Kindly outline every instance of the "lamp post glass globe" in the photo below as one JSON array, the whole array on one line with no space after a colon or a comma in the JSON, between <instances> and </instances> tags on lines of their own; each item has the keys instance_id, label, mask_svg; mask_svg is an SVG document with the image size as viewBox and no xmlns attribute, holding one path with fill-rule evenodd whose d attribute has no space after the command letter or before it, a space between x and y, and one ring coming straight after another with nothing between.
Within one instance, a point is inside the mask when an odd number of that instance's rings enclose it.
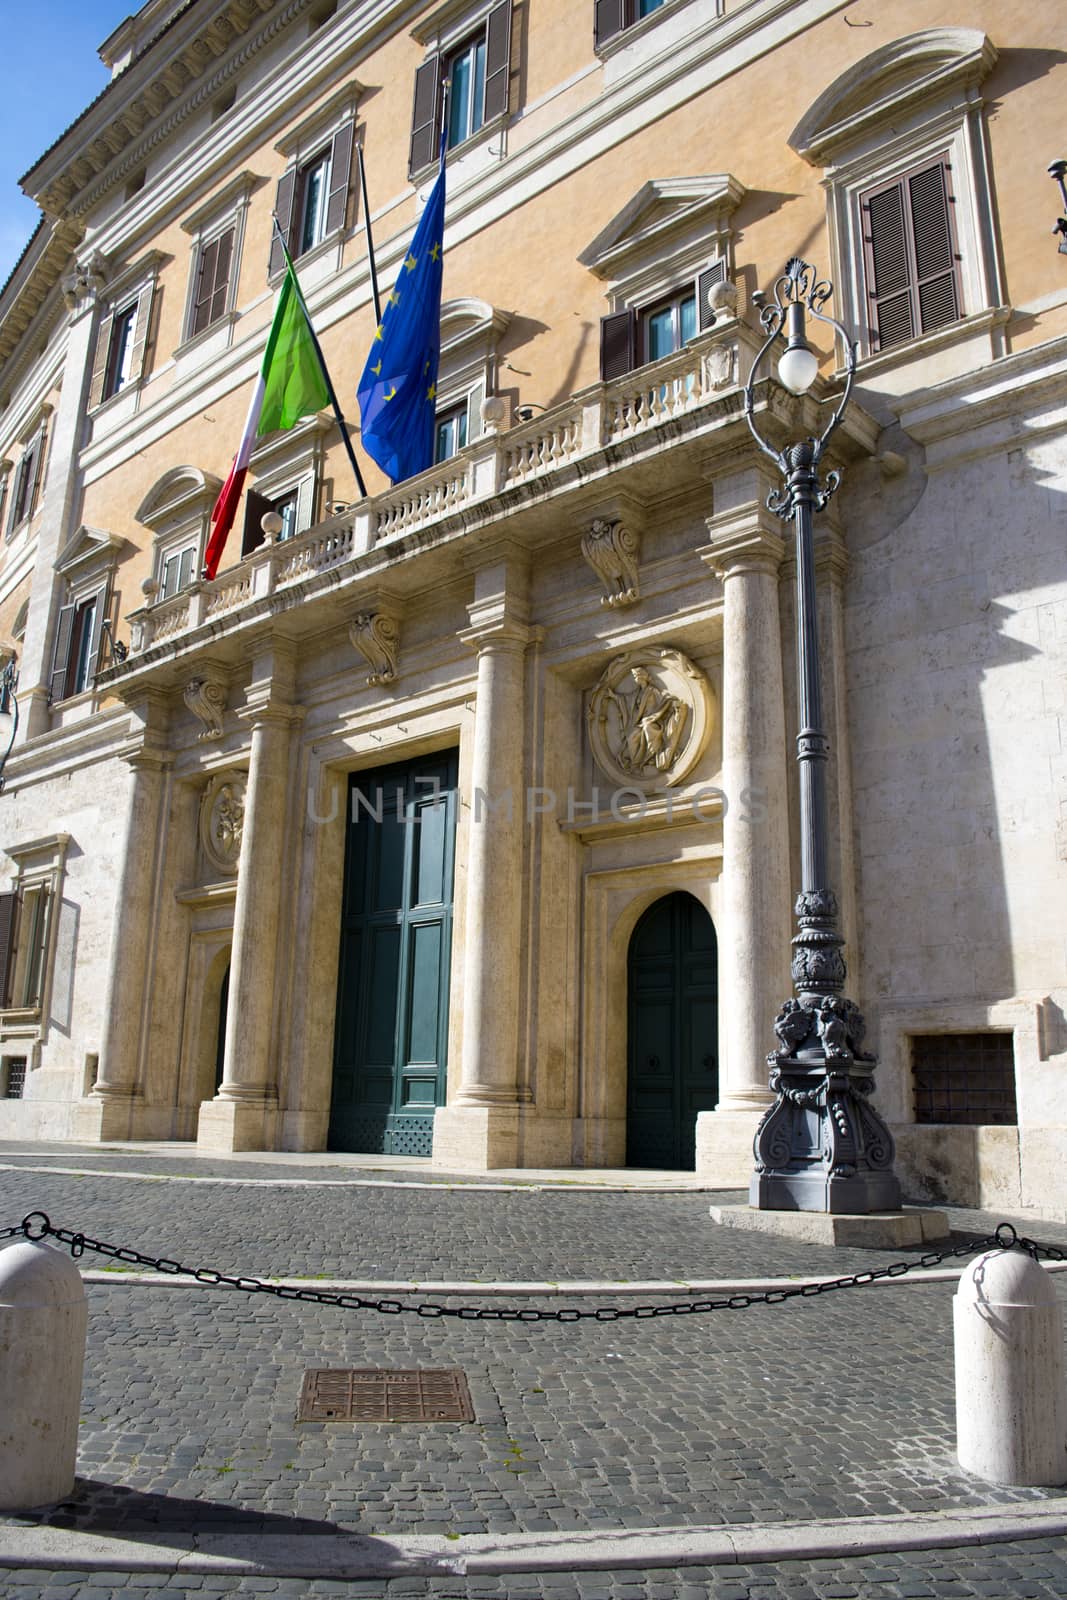
<instances>
[{"instance_id":1,"label":"lamp post glass globe","mask_svg":"<svg viewBox=\"0 0 1067 1600\"><path fill-rule=\"evenodd\" d=\"M818 368L818 359L807 345L797 345L786 349L779 360L778 369L778 377L783 386L795 395L801 395L809 389L817 374Z\"/></svg>"}]
</instances>

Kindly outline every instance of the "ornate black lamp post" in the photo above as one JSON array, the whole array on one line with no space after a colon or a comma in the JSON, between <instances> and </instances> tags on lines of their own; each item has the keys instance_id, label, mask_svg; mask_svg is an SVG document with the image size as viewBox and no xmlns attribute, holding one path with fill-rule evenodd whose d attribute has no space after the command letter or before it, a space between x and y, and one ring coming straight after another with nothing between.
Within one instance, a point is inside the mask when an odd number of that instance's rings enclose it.
<instances>
[{"instance_id":1,"label":"ornate black lamp post","mask_svg":"<svg viewBox=\"0 0 1067 1600\"><path fill-rule=\"evenodd\" d=\"M794 937L791 969L796 997L785 1002L774 1024L780 1047L767 1057L775 1102L762 1119L754 1140L756 1164L750 1187L750 1204L757 1208L863 1214L900 1208L900 1188L893 1170L894 1143L888 1128L871 1104L876 1058L861 1049L865 1026L857 1006L843 995L846 973L836 899L828 880L826 769L829 744L822 727L813 540L813 513L822 510L839 485L839 473L830 470L820 482L819 466L829 440L842 419L853 385L857 351L840 323L822 312L833 288L808 263L794 258L774 285L773 298L760 312L767 338L754 363L745 391L745 416L759 449L773 460L786 482L768 498L769 509L794 525L797 577L798 752L802 883L795 907L798 931ZM819 364L805 337L805 311L840 333L847 353L845 390L822 434L778 450L760 435L754 420L754 389L761 365L784 328L788 345L777 366L780 383L800 395L813 383Z\"/></svg>"}]
</instances>

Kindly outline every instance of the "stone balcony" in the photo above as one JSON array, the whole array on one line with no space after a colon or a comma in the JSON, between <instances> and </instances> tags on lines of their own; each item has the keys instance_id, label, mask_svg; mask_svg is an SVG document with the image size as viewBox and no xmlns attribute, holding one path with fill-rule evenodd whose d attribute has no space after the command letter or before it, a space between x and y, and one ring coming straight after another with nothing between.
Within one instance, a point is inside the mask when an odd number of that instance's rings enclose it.
<instances>
[{"instance_id":1,"label":"stone balcony","mask_svg":"<svg viewBox=\"0 0 1067 1600\"><path fill-rule=\"evenodd\" d=\"M213 656L236 654L238 636L283 610L292 629L323 625L323 607L315 606L315 622L295 608L325 595L359 604L362 590L384 586L399 593L427 587L456 570L455 540L463 539L465 555L506 530L508 539L532 549L573 519L575 529L612 495L627 494L650 505L666 493L705 494L711 510L711 483L717 466L754 451L743 414L742 388L761 343L760 335L733 316L677 353L609 383L596 383L531 421L497 433L488 432L447 461L383 493L365 499L286 542L264 546L211 581L195 581L177 595L131 613L132 637L129 659L101 675L100 684L121 690L154 666L210 648ZM786 437L821 429L826 385L799 401L773 383L762 383L757 396L761 430ZM878 427L860 407L852 405L837 440L839 459L873 452Z\"/></svg>"}]
</instances>

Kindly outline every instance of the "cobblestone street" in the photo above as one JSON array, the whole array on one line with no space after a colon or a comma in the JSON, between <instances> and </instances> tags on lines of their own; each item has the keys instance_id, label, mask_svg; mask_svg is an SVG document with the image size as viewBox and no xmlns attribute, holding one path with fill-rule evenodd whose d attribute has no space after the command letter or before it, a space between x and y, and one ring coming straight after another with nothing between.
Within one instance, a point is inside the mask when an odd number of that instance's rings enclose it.
<instances>
[{"instance_id":1,"label":"cobblestone street","mask_svg":"<svg viewBox=\"0 0 1067 1600\"><path fill-rule=\"evenodd\" d=\"M135 1283L116 1265L88 1287L90 1323L76 1494L44 1519L50 1528L130 1538L208 1532L363 1535L379 1537L552 1534L749 1526L1040 1504L1059 1490L999 1488L964 1476L955 1461L950 1284L899 1282L747 1309L612 1323L487 1323L346 1311L178 1282ZM42 1209L55 1224L146 1253L257 1276L324 1280L657 1281L656 1304L678 1301L675 1281L836 1274L884 1266L904 1252L833 1250L715 1228L706 1192L600 1192L446 1183L266 1158L245 1165L131 1153L12 1148L0 1152L0 1225ZM183 1573L0 1571L0 1593L17 1597L158 1592L533 1596L595 1600L890 1597L1067 1595L1067 1558L1062 1540L1033 1538L983 1546L820 1560L458 1578L405 1576L361 1582ZM476 1411L473 1424L296 1423L296 1404L306 1367L461 1367ZM958 1236L983 1234L1000 1217L952 1212ZM1064 1226L1029 1222L1027 1232L1062 1247ZM87 1251L82 1272L98 1274L109 1264ZM37 1517L9 1520L10 1527L41 1527Z\"/></svg>"}]
</instances>

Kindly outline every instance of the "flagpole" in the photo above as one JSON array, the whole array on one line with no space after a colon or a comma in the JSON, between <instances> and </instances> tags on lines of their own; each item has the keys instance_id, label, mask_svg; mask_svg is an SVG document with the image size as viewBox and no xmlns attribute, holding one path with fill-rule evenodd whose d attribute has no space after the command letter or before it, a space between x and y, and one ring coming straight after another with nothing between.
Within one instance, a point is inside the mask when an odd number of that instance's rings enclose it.
<instances>
[{"instance_id":1,"label":"flagpole","mask_svg":"<svg viewBox=\"0 0 1067 1600\"><path fill-rule=\"evenodd\" d=\"M382 320L380 298L373 241L362 143L357 141L357 151L362 201L364 215L370 277L376 324L380 324Z\"/></svg>"},{"instance_id":2,"label":"flagpole","mask_svg":"<svg viewBox=\"0 0 1067 1600\"><path fill-rule=\"evenodd\" d=\"M276 213L272 212L273 224L282 248L287 268L291 273L296 294L305 318L312 341L321 366L331 404L361 497L366 498L368 493L356 458L346 422L340 408L334 387L319 340L310 317Z\"/></svg>"}]
</instances>

